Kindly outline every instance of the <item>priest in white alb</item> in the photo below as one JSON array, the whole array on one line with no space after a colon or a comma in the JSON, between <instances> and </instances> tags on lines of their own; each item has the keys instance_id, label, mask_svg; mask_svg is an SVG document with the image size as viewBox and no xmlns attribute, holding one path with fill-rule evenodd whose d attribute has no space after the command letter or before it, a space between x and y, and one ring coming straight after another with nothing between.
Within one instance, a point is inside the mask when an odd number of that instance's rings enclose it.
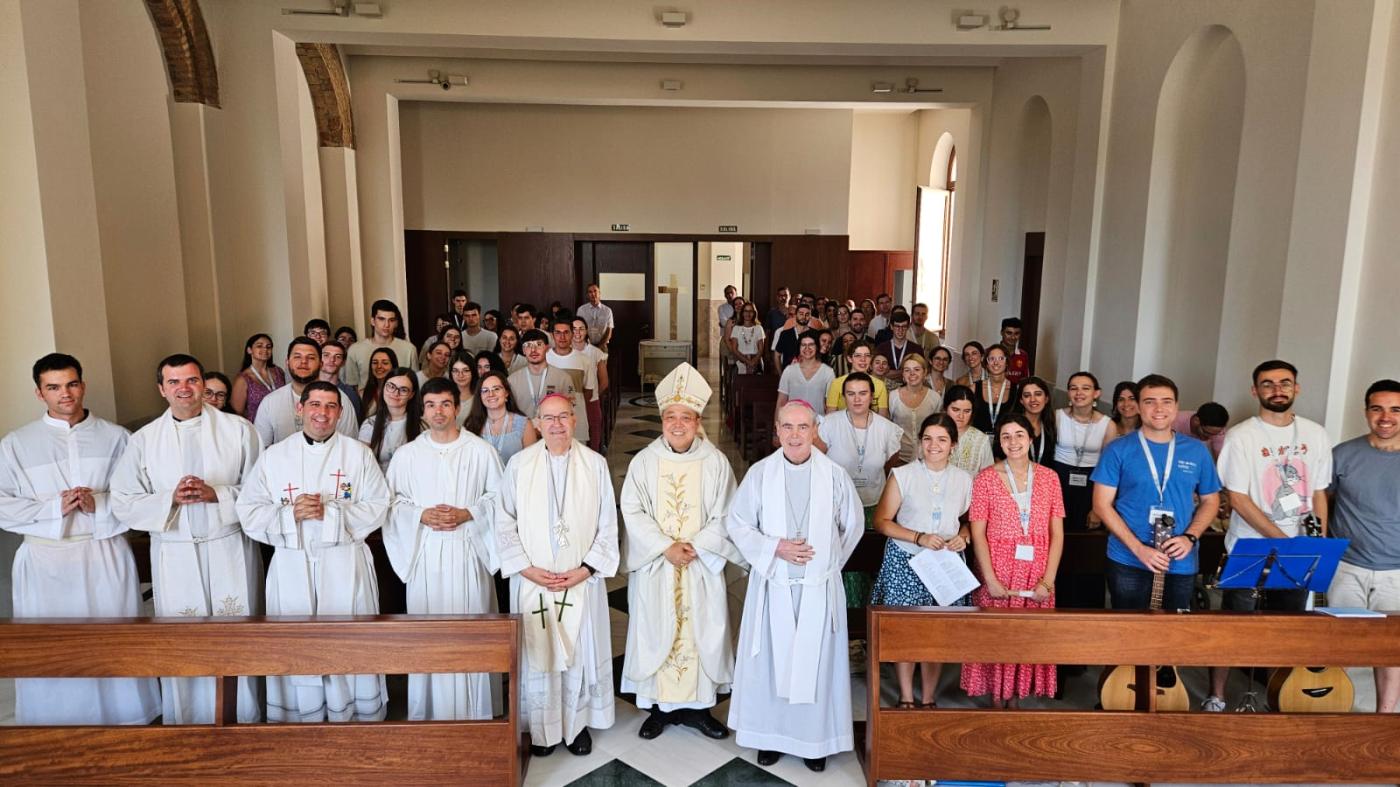
<instances>
[{"instance_id":1,"label":"priest in white alb","mask_svg":"<svg viewBox=\"0 0 1400 787\"><path fill-rule=\"evenodd\" d=\"M785 753L803 757L809 770L822 771L828 755L854 749L845 596L839 571L864 533L860 499L848 473L812 446L816 429L815 414L805 402L791 402L779 410L777 429L782 449L751 466L732 501L727 521L728 534L751 568L740 631L734 685L728 721L740 746L757 748L759 765L772 765Z\"/></svg>"},{"instance_id":2,"label":"priest in white alb","mask_svg":"<svg viewBox=\"0 0 1400 787\"><path fill-rule=\"evenodd\" d=\"M636 695L637 707L652 710L638 732L643 739L657 738L668 724L684 724L715 740L729 736L726 726L710 714L719 693L727 693L733 681L734 658L724 572L727 562L742 563L742 559L727 535L724 520L736 482L728 459L701 434L700 417L712 391L696 368L681 362L655 389L662 422L662 435L636 455L631 462L621 491L621 510L627 532L625 565L628 575L629 622L621 690Z\"/></svg>"},{"instance_id":3,"label":"priest in white alb","mask_svg":"<svg viewBox=\"0 0 1400 787\"><path fill-rule=\"evenodd\" d=\"M47 409L43 417L0 439L0 528L23 536L11 573L14 618L140 617L141 605L136 565L122 526L112 514L108 491L109 478L129 439L128 431L84 410L85 386L79 361L68 354L50 353L32 365L37 395ZM22 725L89 725L148 724L161 713L158 684L151 678L24 678L15 680L15 723Z\"/></svg>"},{"instance_id":4,"label":"priest in white alb","mask_svg":"<svg viewBox=\"0 0 1400 787\"><path fill-rule=\"evenodd\" d=\"M224 413L203 402L203 367L197 359L181 354L162 359L157 368L158 390L170 405L166 412L134 434L114 472L110 486L112 511L127 528L151 532L151 567L156 615L163 617L244 616L261 614L263 566L257 545L249 540L241 529L235 503L241 484L258 459L261 445L252 425L241 417ZM164 724L212 724L215 719L215 678L162 677L161 682ZM237 721L254 722L260 718L256 677L238 678Z\"/></svg>"},{"instance_id":5,"label":"priest in white alb","mask_svg":"<svg viewBox=\"0 0 1400 787\"><path fill-rule=\"evenodd\" d=\"M267 448L243 486L236 505L245 530L252 538L275 547L267 579L267 612L272 616L371 615L379 612L378 587L372 557L363 539L383 524L389 505L389 488L376 458L366 445L335 430L341 415L341 391L332 383L317 380L305 386L297 409L304 429ZM270 676L266 684L269 722L382 721L387 712L387 693L383 674Z\"/></svg>"},{"instance_id":6,"label":"priest in white alb","mask_svg":"<svg viewBox=\"0 0 1400 787\"><path fill-rule=\"evenodd\" d=\"M495 514L502 575L510 578L511 608L522 615L524 630L520 708L529 730L533 756L548 756L561 740L572 754L583 756L592 751L590 728L605 729L614 723L614 696L610 624L604 579L614 575L619 564L616 503L606 460L573 438L576 422L571 398L557 393L542 398L533 420L543 439L515 454L506 467Z\"/></svg>"},{"instance_id":7,"label":"priest in white alb","mask_svg":"<svg viewBox=\"0 0 1400 787\"><path fill-rule=\"evenodd\" d=\"M390 513L384 527L384 543L394 570L406 584L408 614L466 614L497 611L493 574L499 567L494 526L495 501L503 472L497 452L485 440L458 426L457 413L461 405L458 387L450 379L428 379L420 393L427 431L395 452L387 472L392 498ZM460 674L410 674L408 681L408 720L454 720L487 719L493 717L493 699L499 700L499 681L488 673Z\"/></svg>"}]
</instances>

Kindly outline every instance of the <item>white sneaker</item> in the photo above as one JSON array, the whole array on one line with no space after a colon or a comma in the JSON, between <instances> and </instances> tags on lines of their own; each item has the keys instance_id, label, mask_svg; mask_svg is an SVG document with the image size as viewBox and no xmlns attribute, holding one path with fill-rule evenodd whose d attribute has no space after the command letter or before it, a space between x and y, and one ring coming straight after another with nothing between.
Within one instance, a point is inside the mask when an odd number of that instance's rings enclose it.
<instances>
[{"instance_id":1,"label":"white sneaker","mask_svg":"<svg viewBox=\"0 0 1400 787\"><path fill-rule=\"evenodd\" d=\"M1228 708L1226 703L1220 696L1212 695L1203 700L1200 707L1202 711L1216 713L1223 712Z\"/></svg>"}]
</instances>

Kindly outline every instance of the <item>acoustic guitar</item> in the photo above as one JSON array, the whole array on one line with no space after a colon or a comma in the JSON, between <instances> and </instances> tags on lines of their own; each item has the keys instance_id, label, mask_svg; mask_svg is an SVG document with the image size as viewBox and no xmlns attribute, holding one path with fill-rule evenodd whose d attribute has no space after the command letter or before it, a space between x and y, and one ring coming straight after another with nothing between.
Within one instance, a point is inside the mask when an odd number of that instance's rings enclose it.
<instances>
[{"instance_id":1,"label":"acoustic guitar","mask_svg":"<svg viewBox=\"0 0 1400 787\"><path fill-rule=\"evenodd\" d=\"M1105 669L1100 678L1099 693L1101 708L1108 710L1136 710L1137 687L1135 666L1129 665L1119 665L1111 670ZM1161 711L1190 711L1190 699L1175 666L1157 666L1156 708ZM1154 547L1160 550L1167 541L1174 536L1174 518L1162 517L1153 525L1153 537ZM1151 611L1161 611L1165 580L1165 573L1154 573L1150 605Z\"/></svg>"},{"instance_id":2,"label":"acoustic guitar","mask_svg":"<svg viewBox=\"0 0 1400 787\"><path fill-rule=\"evenodd\" d=\"M1276 669L1271 675L1268 683L1267 694L1270 707L1279 712L1292 713L1344 713L1352 711L1354 699L1354 686L1343 668L1335 667L1293 667ZM1320 522L1310 514L1304 521L1305 535L1312 537L1322 537ZM1325 593L1315 593L1315 606L1327 606Z\"/></svg>"}]
</instances>

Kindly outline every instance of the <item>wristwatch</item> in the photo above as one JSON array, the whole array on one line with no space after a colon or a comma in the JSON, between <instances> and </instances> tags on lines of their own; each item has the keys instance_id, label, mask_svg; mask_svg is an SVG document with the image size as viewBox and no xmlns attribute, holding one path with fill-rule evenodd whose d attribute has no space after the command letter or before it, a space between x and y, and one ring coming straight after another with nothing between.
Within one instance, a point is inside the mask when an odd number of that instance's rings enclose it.
<instances>
[{"instance_id":1,"label":"wristwatch","mask_svg":"<svg viewBox=\"0 0 1400 787\"><path fill-rule=\"evenodd\" d=\"M1198 537L1188 532L1183 532L1182 535L1190 541L1194 545L1198 543Z\"/></svg>"}]
</instances>

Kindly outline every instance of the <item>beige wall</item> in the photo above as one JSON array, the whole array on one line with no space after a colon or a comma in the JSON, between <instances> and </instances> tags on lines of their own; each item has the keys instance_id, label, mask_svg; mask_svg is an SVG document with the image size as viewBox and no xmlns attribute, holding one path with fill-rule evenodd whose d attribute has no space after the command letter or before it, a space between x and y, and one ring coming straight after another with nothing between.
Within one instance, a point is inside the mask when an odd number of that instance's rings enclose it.
<instances>
[{"instance_id":1,"label":"beige wall","mask_svg":"<svg viewBox=\"0 0 1400 787\"><path fill-rule=\"evenodd\" d=\"M713 232L720 224L737 224L742 232L801 233L807 227L838 235L846 232L847 186L851 148L851 112L842 110L665 108L657 107L585 107L405 102L400 108L405 226L410 229L517 230L539 225L547 231L608 231L612 223L629 223L633 232Z\"/></svg>"},{"instance_id":2,"label":"beige wall","mask_svg":"<svg viewBox=\"0 0 1400 787\"><path fill-rule=\"evenodd\" d=\"M915 188L919 178L917 162L919 123L918 112L913 110L857 110L853 115L849 180L850 249L887 250L912 250L914 245Z\"/></svg>"}]
</instances>

